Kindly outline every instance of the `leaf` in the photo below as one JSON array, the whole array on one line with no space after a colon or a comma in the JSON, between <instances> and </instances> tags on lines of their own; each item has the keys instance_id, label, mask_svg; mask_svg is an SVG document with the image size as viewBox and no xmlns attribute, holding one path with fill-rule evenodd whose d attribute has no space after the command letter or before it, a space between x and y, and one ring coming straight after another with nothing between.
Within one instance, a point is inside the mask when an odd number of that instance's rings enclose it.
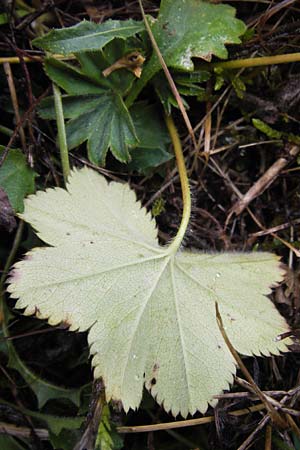
<instances>
[{"instance_id":1,"label":"leaf","mask_svg":"<svg viewBox=\"0 0 300 450\"><path fill-rule=\"evenodd\" d=\"M177 253L172 246L161 247L157 240L155 223L135 199L135 195L126 184L108 183L103 177L88 168L72 171L66 190L58 188L41 191L27 199L25 212L20 216L36 229L39 237L52 247L34 249L28 253L25 260L16 263L10 277L8 290L14 298L19 298L16 308L25 308L25 315L35 314L55 325L63 321L70 325L70 330L89 330L88 336L93 362L95 378L103 377L107 399L121 400L126 410L139 407L144 385L165 409L175 415L206 411L208 404L216 404L214 397L231 383L236 369L235 362L224 341L216 322L215 306L217 302L229 338L236 350L245 355L268 355L286 351L290 339L276 340L278 335L287 331L289 327L266 296L270 291L269 287L282 279L283 272L275 255L268 253L208 253L182 250Z\"/></svg>"},{"instance_id":2,"label":"leaf","mask_svg":"<svg viewBox=\"0 0 300 450\"><path fill-rule=\"evenodd\" d=\"M81 53L76 55L77 60L71 63L67 63L53 58L46 58L44 65L44 69L49 77L69 94L76 95L102 93L110 89L123 95L130 89L134 79L134 75L125 69L116 71L106 78L103 76L102 71L112 64L122 56L133 48L122 40L116 39L107 45L104 50L98 51Z\"/></svg>"},{"instance_id":3,"label":"leaf","mask_svg":"<svg viewBox=\"0 0 300 450\"><path fill-rule=\"evenodd\" d=\"M143 22L130 19L125 21L111 20L107 20L106 22L99 24L93 22L83 21L76 25L68 28L51 30L47 35L38 38L33 41L34 45L46 51L67 55L71 53L76 53L88 51L96 51L101 49L111 41L116 38L126 39L144 30Z\"/></svg>"},{"instance_id":4,"label":"leaf","mask_svg":"<svg viewBox=\"0 0 300 450\"><path fill-rule=\"evenodd\" d=\"M7 450L23 450L27 448L29 448L25 446L22 446L18 441L11 436L7 435L0 435L0 448Z\"/></svg>"},{"instance_id":5,"label":"leaf","mask_svg":"<svg viewBox=\"0 0 300 450\"><path fill-rule=\"evenodd\" d=\"M26 158L20 149L10 149L10 150L3 164L0 169L0 185L7 194L10 202L15 212L22 212L24 207L23 200L26 195L34 192L35 188L34 180L37 174L27 165ZM0 145L0 158L4 151L4 147Z\"/></svg>"},{"instance_id":6,"label":"leaf","mask_svg":"<svg viewBox=\"0 0 300 450\"><path fill-rule=\"evenodd\" d=\"M128 165L128 169L143 172L148 169L155 167L173 158L173 155L169 153L168 148L170 141L163 119L157 109L154 105L147 105L144 101L134 105L130 110L130 116L123 115L128 118L128 123L137 140L127 141L139 146L136 148L124 149L124 153L129 152L131 161ZM64 117L72 119L78 119L74 126L72 121L66 124L69 149L77 147L83 140L88 139L88 126L85 127L86 122L95 123L100 120L96 112L98 104L102 104L101 96L93 95L87 96L64 96L63 101ZM39 110L39 115L45 119L55 119L55 111L52 97L48 97L42 101ZM89 154L89 158L96 163L100 160L99 154L107 154L107 145L102 152L101 147L106 143L103 139ZM124 148L124 142L119 142L118 150ZM81 117L84 125L80 128L79 121ZM103 127L108 130L107 126L103 122ZM112 101L116 96L112 95ZM109 104L104 101L105 106ZM93 118L89 118L93 113Z\"/></svg>"},{"instance_id":7,"label":"leaf","mask_svg":"<svg viewBox=\"0 0 300 450\"><path fill-rule=\"evenodd\" d=\"M101 85L100 80L93 79L86 73L81 69L70 64L57 60L53 58L49 58L45 60L44 67L45 71L51 80L53 81L66 91L68 94L72 95L101 94L105 93L106 89Z\"/></svg>"},{"instance_id":8,"label":"leaf","mask_svg":"<svg viewBox=\"0 0 300 450\"><path fill-rule=\"evenodd\" d=\"M123 441L120 435L116 431L113 425L110 421L110 413L108 405L104 405L100 423L95 444L95 450L115 450L123 448Z\"/></svg>"},{"instance_id":9,"label":"leaf","mask_svg":"<svg viewBox=\"0 0 300 450\"><path fill-rule=\"evenodd\" d=\"M74 430L80 429L81 426L85 419L85 416L77 416L73 417L53 415L31 410L19 405L14 404L1 399L0 404L1 406L4 405L10 406L11 408L16 410L27 416L31 417L44 422L48 425L49 430L56 435L59 435L63 429Z\"/></svg>"},{"instance_id":10,"label":"leaf","mask_svg":"<svg viewBox=\"0 0 300 450\"><path fill-rule=\"evenodd\" d=\"M241 42L239 38L246 30L246 26L242 21L235 18L235 9L229 5L215 4L201 0L162 0L157 20L153 21L152 26L152 31L158 46L167 66L173 68L184 71L194 71L194 65L192 58L199 58L210 61L213 55L223 59L227 58L227 52L225 44L236 44ZM155 74L161 70L161 65L155 52L154 52L144 68L141 79L137 82L128 99L128 104L130 104L140 91Z\"/></svg>"},{"instance_id":11,"label":"leaf","mask_svg":"<svg viewBox=\"0 0 300 450\"><path fill-rule=\"evenodd\" d=\"M64 429L57 435L55 434L50 431L49 434L49 439L53 448L53 449L62 450L73 450L81 434L79 430L72 430Z\"/></svg>"},{"instance_id":12,"label":"leaf","mask_svg":"<svg viewBox=\"0 0 300 450\"><path fill-rule=\"evenodd\" d=\"M131 115L139 142L137 148L130 149L131 161L128 165L129 170L136 170L139 172L147 172L147 170L156 167L173 158L173 154L168 151L170 140L163 118L160 113L154 105L148 105L144 102L141 102L134 105L130 110Z\"/></svg>"},{"instance_id":13,"label":"leaf","mask_svg":"<svg viewBox=\"0 0 300 450\"><path fill-rule=\"evenodd\" d=\"M81 98L82 105L86 112L75 117L66 124L66 128L67 140L69 149L73 149L85 141L87 141L88 155L90 160L96 164L105 164L106 155L109 148L115 157L122 162L130 161L129 146L135 146L138 142L133 123L130 115L120 95L108 94L99 97L97 102L93 102L93 108L89 109L87 103L91 98ZM81 100L77 96L77 103Z\"/></svg>"},{"instance_id":14,"label":"leaf","mask_svg":"<svg viewBox=\"0 0 300 450\"><path fill-rule=\"evenodd\" d=\"M131 116L121 97L131 86L133 79L133 75L127 72L113 74L109 79L104 78L101 71L124 52L124 43L117 40L107 46L105 52L84 53L78 56L81 67L77 67L54 59L48 59L45 63L45 70L50 78L67 92L71 96L64 98L64 116L71 119L66 125L66 129L68 148L72 149L87 141L88 155L91 162L104 165L109 148L117 160L127 163L130 159L129 147L134 147L138 146L138 140ZM40 115L45 118L55 118L54 109L46 98L40 109Z\"/></svg>"},{"instance_id":15,"label":"leaf","mask_svg":"<svg viewBox=\"0 0 300 450\"><path fill-rule=\"evenodd\" d=\"M9 358L8 367L12 368L17 370L33 391L37 397L39 408L42 408L49 400L61 398L68 399L72 402L78 407L80 403L81 388L75 389L76 388L70 389L58 386L43 379L36 374L29 368L24 363L20 358L16 350L11 341L7 341L8 348L9 354Z\"/></svg>"},{"instance_id":16,"label":"leaf","mask_svg":"<svg viewBox=\"0 0 300 450\"><path fill-rule=\"evenodd\" d=\"M253 117L252 122L254 126L254 127L263 133L268 137L271 139L281 139L283 134L283 133L271 127L261 120Z\"/></svg>"},{"instance_id":17,"label":"leaf","mask_svg":"<svg viewBox=\"0 0 300 450\"><path fill-rule=\"evenodd\" d=\"M100 96L91 95L81 96L67 96L63 98L64 116L71 119L66 124L66 131L68 147L71 150L77 147L84 142L87 141L88 156L91 162L104 165L108 150L109 148L117 160L125 163L131 160L129 148L138 145L138 139L131 116L120 95L112 93L108 93ZM54 118L54 112L52 99L45 99L39 111L42 118Z\"/></svg>"},{"instance_id":18,"label":"leaf","mask_svg":"<svg viewBox=\"0 0 300 450\"><path fill-rule=\"evenodd\" d=\"M241 21L235 18L235 9L228 5L217 4L213 4L206 1L192 0L186 0L183 5L182 0L163 0L161 3L158 20L154 22L152 30L158 45L167 65L180 70L191 71L195 68L191 58L196 57L210 61L213 55L223 59L227 58L227 52L225 44L241 43L239 37L245 32L246 28L245 24ZM152 60L156 59L156 64L160 64L153 55Z\"/></svg>"}]
</instances>

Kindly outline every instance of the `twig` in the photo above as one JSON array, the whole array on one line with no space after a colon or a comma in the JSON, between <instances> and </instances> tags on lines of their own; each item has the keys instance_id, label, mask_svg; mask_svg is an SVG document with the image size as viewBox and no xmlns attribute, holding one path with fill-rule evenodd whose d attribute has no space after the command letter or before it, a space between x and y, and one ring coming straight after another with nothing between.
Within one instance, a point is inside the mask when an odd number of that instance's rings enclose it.
<instances>
[{"instance_id":1,"label":"twig","mask_svg":"<svg viewBox=\"0 0 300 450\"><path fill-rule=\"evenodd\" d=\"M274 423L281 427L285 427L286 425L285 421L275 409L269 401L263 392L262 392L254 381L250 373L244 364L242 360L237 352L231 343L228 337L224 328L222 318L220 314L217 301L215 305L216 309L216 317L219 329L226 344L230 352L247 380L251 386L251 388L255 393L261 401L261 402L265 404L267 410L270 417Z\"/></svg>"},{"instance_id":2,"label":"twig","mask_svg":"<svg viewBox=\"0 0 300 450\"><path fill-rule=\"evenodd\" d=\"M11 98L15 116L17 125L18 124L20 124L21 120L19 110L18 101L15 86L13 77L10 65L9 63L4 63L4 70L6 75L10 93ZM25 151L26 149L26 139L22 124L19 128L19 133L22 145L23 150Z\"/></svg>"},{"instance_id":3,"label":"twig","mask_svg":"<svg viewBox=\"0 0 300 450\"><path fill-rule=\"evenodd\" d=\"M300 147L295 145L290 149L287 157L282 157L277 160L254 184L243 197L236 202L233 206L230 211L230 215L234 214L238 215L242 213L245 208L257 197L263 193L276 179L279 175L282 170L290 163L292 159L296 157L300 151Z\"/></svg>"},{"instance_id":4,"label":"twig","mask_svg":"<svg viewBox=\"0 0 300 450\"><path fill-rule=\"evenodd\" d=\"M159 431L180 428L195 426L211 423L215 422L215 416L208 416L200 418L186 420L155 424L150 425L132 426L125 426L117 427L117 431L121 434L128 433L140 433L154 431ZM260 411L265 409L265 405L261 403L251 407L229 412L228 414L231 416L237 417L248 414L252 412Z\"/></svg>"},{"instance_id":5,"label":"twig","mask_svg":"<svg viewBox=\"0 0 300 450\"><path fill-rule=\"evenodd\" d=\"M21 426L17 426L13 424L3 423L5 422L0 422L0 434L5 434L21 438L28 438L32 437L32 431L30 428ZM37 437L42 440L49 440L49 433L47 429L34 428L34 432Z\"/></svg>"},{"instance_id":6,"label":"twig","mask_svg":"<svg viewBox=\"0 0 300 450\"><path fill-rule=\"evenodd\" d=\"M269 423L266 427L265 440L265 450L271 450L272 448L272 428L270 424Z\"/></svg>"},{"instance_id":7,"label":"twig","mask_svg":"<svg viewBox=\"0 0 300 450\"><path fill-rule=\"evenodd\" d=\"M243 443L241 446L239 446L237 450L246 450L249 446L249 445L253 440L257 433L269 422L270 418L269 416L264 416L262 420L261 420L259 424L256 428L248 437Z\"/></svg>"}]
</instances>

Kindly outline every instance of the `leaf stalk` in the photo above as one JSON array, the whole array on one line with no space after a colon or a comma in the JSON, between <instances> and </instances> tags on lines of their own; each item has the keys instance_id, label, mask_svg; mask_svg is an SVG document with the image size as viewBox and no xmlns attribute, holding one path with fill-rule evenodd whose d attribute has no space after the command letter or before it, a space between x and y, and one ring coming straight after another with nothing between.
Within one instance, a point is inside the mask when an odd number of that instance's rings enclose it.
<instances>
[{"instance_id":1,"label":"leaf stalk","mask_svg":"<svg viewBox=\"0 0 300 450\"><path fill-rule=\"evenodd\" d=\"M174 149L181 185L183 205L183 211L180 226L177 233L175 238L169 248L169 253L175 253L179 248L181 244L187 229L189 223L191 212L191 197L189 183L180 139L175 125L173 119L171 115L166 115L165 118L166 123L170 136Z\"/></svg>"},{"instance_id":2,"label":"leaf stalk","mask_svg":"<svg viewBox=\"0 0 300 450\"><path fill-rule=\"evenodd\" d=\"M68 150L66 136L65 126L61 94L59 87L53 82L53 88L55 108L58 134L58 138L60 153L61 162L62 166L64 181L66 185L67 181L70 172L70 168Z\"/></svg>"}]
</instances>

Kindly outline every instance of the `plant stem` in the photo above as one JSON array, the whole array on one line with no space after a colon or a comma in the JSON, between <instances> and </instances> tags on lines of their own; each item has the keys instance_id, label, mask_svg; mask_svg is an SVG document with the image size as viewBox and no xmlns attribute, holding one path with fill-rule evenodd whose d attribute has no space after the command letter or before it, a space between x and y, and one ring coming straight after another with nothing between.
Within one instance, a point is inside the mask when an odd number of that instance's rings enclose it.
<instances>
[{"instance_id":1,"label":"plant stem","mask_svg":"<svg viewBox=\"0 0 300 450\"><path fill-rule=\"evenodd\" d=\"M8 272L15 257L17 251L19 247L21 240L24 227L24 223L23 220L20 220L16 233L11 250L8 256L1 276L0 281L0 295L1 295L6 277Z\"/></svg>"},{"instance_id":2,"label":"plant stem","mask_svg":"<svg viewBox=\"0 0 300 450\"><path fill-rule=\"evenodd\" d=\"M1 133L7 136L11 137L13 134L13 130L10 129L2 125L0 125L0 133Z\"/></svg>"},{"instance_id":3,"label":"plant stem","mask_svg":"<svg viewBox=\"0 0 300 450\"><path fill-rule=\"evenodd\" d=\"M183 211L180 226L175 238L169 248L170 253L176 252L179 248L181 244L187 229L190 218L191 212L191 197L189 183L182 148L179 136L173 120L171 115L165 117L166 124L174 147L174 151L176 158L177 166L180 178L182 192L183 206Z\"/></svg>"},{"instance_id":4,"label":"plant stem","mask_svg":"<svg viewBox=\"0 0 300 450\"><path fill-rule=\"evenodd\" d=\"M25 56L22 58L23 62L28 63L33 63L38 62L43 63L45 59L45 55L39 56L33 55L31 56ZM8 63L13 64L19 64L20 62L20 57L18 56L10 56L8 57L0 57L0 64ZM74 55L70 55L66 56L58 54L52 54L51 57L58 60L72 60L76 59Z\"/></svg>"},{"instance_id":5,"label":"plant stem","mask_svg":"<svg viewBox=\"0 0 300 450\"><path fill-rule=\"evenodd\" d=\"M70 168L68 150L66 136L64 117L61 97L61 93L59 87L53 82L53 88L55 107L58 136L59 145L61 161L63 173L64 181L66 185L67 181L70 172Z\"/></svg>"},{"instance_id":6,"label":"plant stem","mask_svg":"<svg viewBox=\"0 0 300 450\"><path fill-rule=\"evenodd\" d=\"M199 68L212 69L217 68L230 69L234 69L249 68L259 66L280 64L300 61L300 53L292 53L290 54L286 54L270 56L241 59L234 60L228 61L223 61L210 64L201 64Z\"/></svg>"},{"instance_id":7,"label":"plant stem","mask_svg":"<svg viewBox=\"0 0 300 450\"><path fill-rule=\"evenodd\" d=\"M229 69L238 69L243 68L260 66L267 65L282 64L287 63L296 62L300 61L300 52L296 53L292 53L270 56L241 59L226 61L222 61L214 63L209 63L205 64L200 62L199 68L212 69L218 67ZM7 62L11 64L16 64L20 63L20 58L17 56L11 56L9 57L0 57L0 64ZM27 63L42 62L44 61L45 56L37 56L27 57L23 57L23 61ZM66 56L58 54L53 54L52 58L60 60L73 60L77 58L73 55Z\"/></svg>"}]
</instances>

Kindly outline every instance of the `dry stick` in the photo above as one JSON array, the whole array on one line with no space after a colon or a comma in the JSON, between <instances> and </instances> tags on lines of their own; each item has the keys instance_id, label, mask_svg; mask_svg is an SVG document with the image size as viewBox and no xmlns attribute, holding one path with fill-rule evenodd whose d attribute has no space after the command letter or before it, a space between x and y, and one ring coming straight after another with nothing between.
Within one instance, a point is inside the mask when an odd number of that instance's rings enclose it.
<instances>
[{"instance_id":1,"label":"dry stick","mask_svg":"<svg viewBox=\"0 0 300 450\"><path fill-rule=\"evenodd\" d=\"M180 95L175 84L168 68L164 60L153 34L144 11L142 0L138 0L142 15L145 25L147 31L153 47L156 53L161 65L169 84L173 94L177 102L182 115L189 133L191 137L195 149L197 145L192 125L191 124L189 118L187 114Z\"/></svg>"},{"instance_id":2,"label":"dry stick","mask_svg":"<svg viewBox=\"0 0 300 450\"><path fill-rule=\"evenodd\" d=\"M157 424L136 426L122 426L117 428L118 433L122 434L133 433L138 433L154 431L160 431L201 425L215 422L215 416L207 416L207 417L178 421ZM265 405L261 403L262 404L256 405L251 407L229 412L228 414L231 416L238 417L249 414L249 413L261 411L265 409Z\"/></svg>"},{"instance_id":3,"label":"dry stick","mask_svg":"<svg viewBox=\"0 0 300 450\"><path fill-rule=\"evenodd\" d=\"M5 422L0 422L0 434L4 434L17 437L20 438L28 438L32 437L32 431L31 429L27 427L17 426L13 424L3 423ZM37 437L42 440L49 440L49 433L47 429L36 429L35 427L34 432Z\"/></svg>"},{"instance_id":4,"label":"dry stick","mask_svg":"<svg viewBox=\"0 0 300 450\"><path fill-rule=\"evenodd\" d=\"M300 219L295 219L280 225L272 227L267 230L253 233L250 234L251 237L258 237L266 235L280 231L290 227L293 226L293 227L300 224Z\"/></svg>"},{"instance_id":5,"label":"dry stick","mask_svg":"<svg viewBox=\"0 0 300 450\"><path fill-rule=\"evenodd\" d=\"M278 401L274 398L269 395L267 391L262 391L267 401L275 407L276 409L288 414L290 414L298 417L300 415L300 411L294 410L288 407L284 406L285 402L287 401L288 397L287 395L280 400L280 402ZM236 381L239 385L248 390L255 395L256 393L253 389L252 385L246 381L238 377L236 377Z\"/></svg>"},{"instance_id":6,"label":"dry stick","mask_svg":"<svg viewBox=\"0 0 300 450\"><path fill-rule=\"evenodd\" d=\"M272 448L272 428L270 424L268 424L266 428L265 441L265 450L271 450Z\"/></svg>"},{"instance_id":7,"label":"dry stick","mask_svg":"<svg viewBox=\"0 0 300 450\"><path fill-rule=\"evenodd\" d=\"M269 234L282 243L288 248L298 257L300 257L300 251L296 248L289 242L279 236L273 232L269 232ZM250 209L248 206L247 209L246 207L248 213L256 224L263 230L266 232L268 231L254 214ZM229 215L226 222L228 222L228 219L230 219L230 217Z\"/></svg>"},{"instance_id":8,"label":"dry stick","mask_svg":"<svg viewBox=\"0 0 300 450\"><path fill-rule=\"evenodd\" d=\"M225 174L213 158L210 159L211 164L208 162L208 167L214 172L223 177L228 183L233 191L239 199L243 198L243 195L231 180L229 176ZM300 251L293 246L293 245L277 235L277 234L271 232L270 234L281 242L287 247L298 257L300 257ZM253 220L258 226L262 230L265 232L268 231L250 209L251 208L247 207L247 211ZM225 224L224 229L226 229L231 218L233 214L229 214L226 220Z\"/></svg>"},{"instance_id":9,"label":"dry stick","mask_svg":"<svg viewBox=\"0 0 300 450\"><path fill-rule=\"evenodd\" d=\"M106 403L104 387L101 382L95 381L96 387L95 386L97 398L93 407L92 415L91 415L89 423L86 427L84 432L80 439L72 450L94 450L99 427L101 422L102 418L103 409Z\"/></svg>"},{"instance_id":10,"label":"dry stick","mask_svg":"<svg viewBox=\"0 0 300 450\"><path fill-rule=\"evenodd\" d=\"M21 120L19 110L18 101L15 86L13 77L10 65L9 63L4 63L4 70L6 75L10 93L11 98L15 116L17 124L19 124ZM23 150L25 151L26 149L26 139L24 131L22 125L19 128L19 133L22 145Z\"/></svg>"},{"instance_id":11,"label":"dry stick","mask_svg":"<svg viewBox=\"0 0 300 450\"><path fill-rule=\"evenodd\" d=\"M235 349L232 345L228 337L224 328L222 319L218 308L218 304L216 301L215 305L216 309L216 316L219 329L226 344L233 357L246 378L251 386L251 387L258 397L265 405L267 411L272 421L282 428L286 427L286 423L279 413L275 409L269 401L265 395L259 388L254 381L251 375L241 359L239 355Z\"/></svg>"},{"instance_id":12,"label":"dry stick","mask_svg":"<svg viewBox=\"0 0 300 450\"><path fill-rule=\"evenodd\" d=\"M292 159L296 157L300 151L300 146L293 145L289 151L288 157L282 157L277 160L254 184L243 197L236 202L233 206L230 211L230 215L234 214L238 215L242 213L245 208L257 197L263 193L277 178L282 170L290 163Z\"/></svg>"},{"instance_id":13,"label":"dry stick","mask_svg":"<svg viewBox=\"0 0 300 450\"><path fill-rule=\"evenodd\" d=\"M237 450L245 450L249 448L249 446L258 432L269 422L270 418L270 416L264 416L262 420L261 420L259 424L256 428L248 437L243 443L241 446L239 446Z\"/></svg>"},{"instance_id":14,"label":"dry stick","mask_svg":"<svg viewBox=\"0 0 300 450\"><path fill-rule=\"evenodd\" d=\"M204 131L205 129L204 136L204 150L203 155L205 155L206 160L209 158L210 154L211 133L212 123L212 115L211 111L212 105L210 100L209 99L206 103L206 113L205 117L206 117L204 124ZM211 83L208 82L207 88L207 92L210 96L211 94Z\"/></svg>"}]
</instances>

